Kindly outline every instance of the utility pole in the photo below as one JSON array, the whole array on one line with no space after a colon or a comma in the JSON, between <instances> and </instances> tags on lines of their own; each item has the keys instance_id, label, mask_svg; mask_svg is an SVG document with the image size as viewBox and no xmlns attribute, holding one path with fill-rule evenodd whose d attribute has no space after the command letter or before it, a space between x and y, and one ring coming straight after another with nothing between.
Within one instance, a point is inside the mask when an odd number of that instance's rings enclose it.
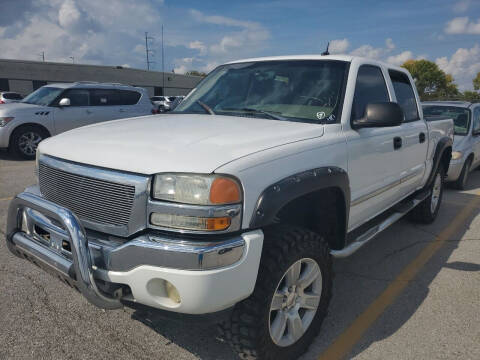
<instances>
[{"instance_id":1,"label":"utility pole","mask_svg":"<svg viewBox=\"0 0 480 360\"><path fill-rule=\"evenodd\" d=\"M39 54L37 55L42 57L42 61L45 62L45 52L43 51Z\"/></svg>"},{"instance_id":2,"label":"utility pole","mask_svg":"<svg viewBox=\"0 0 480 360\"><path fill-rule=\"evenodd\" d=\"M147 70L150 70L150 64L155 62L150 60L150 54L153 53L153 50L149 49L149 41L152 41L153 39L153 38L148 36L148 32L145 32L145 40L146 56L146 60Z\"/></svg>"},{"instance_id":3,"label":"utility pole","mask_svg":"<svg viewBox=\"0 0 480 360\"><path fill-rule=\"evenodd\" d=\"M72 63L75 64L75 60L74 56L70 56L69 58L72 59Z\"/></svg>"},{"instance_id":4,"label":"utility pole","mask_svg":"<svg viewBox=\"0 0 480 360\"><path fill-rule=\"evenodd\" d=\"M161 28L162 44L162 84L163 92L165 92L165 80L164 63L164 28L163 23ZM164 94L165 96L165 93Z\"/></svg>"}]
</instances>

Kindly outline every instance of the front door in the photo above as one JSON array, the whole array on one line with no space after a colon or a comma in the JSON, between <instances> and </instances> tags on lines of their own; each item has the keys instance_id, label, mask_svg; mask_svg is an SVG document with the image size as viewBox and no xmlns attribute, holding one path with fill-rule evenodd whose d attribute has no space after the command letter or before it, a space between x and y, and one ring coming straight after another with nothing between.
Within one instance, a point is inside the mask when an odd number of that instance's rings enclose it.
<instances>
[{"instance_id":1,"label":"front door","mask_svg":"<svg viewBox=\"0 0 480 360\"><path fill-rule=\"evenodd\" d=\"M60 133L79 127L91 124L94 122L95 116L93 109L90 105L90 100L89 91L85 89L69 89L64 92L58 100L58 101L64 98L68 98L70 101L70 106L64 106L62 107L56 106L54 112L54 121L56 133Z\"/></svg>"}]
</instances>

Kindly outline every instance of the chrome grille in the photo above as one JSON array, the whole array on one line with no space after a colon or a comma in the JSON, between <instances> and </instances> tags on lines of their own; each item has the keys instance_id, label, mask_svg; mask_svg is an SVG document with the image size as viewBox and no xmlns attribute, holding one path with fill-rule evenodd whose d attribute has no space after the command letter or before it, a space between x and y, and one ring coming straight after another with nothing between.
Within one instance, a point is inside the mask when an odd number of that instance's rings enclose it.
<instances>
[{"instance_id":1,"label":"chrome grille","mask_svg":"<svg viewBox=\"0 0 480 360\"><path fill-rule=\"evenodd\" d=\"M80 219L101 224L117 226L123 226L128 225L132 210L135 194L135 186L118 183L89 177L60 170L40 163L38 168L40 190L43 196L48 200L67 208L77 215Z\"/></svg>"}]
</instances>

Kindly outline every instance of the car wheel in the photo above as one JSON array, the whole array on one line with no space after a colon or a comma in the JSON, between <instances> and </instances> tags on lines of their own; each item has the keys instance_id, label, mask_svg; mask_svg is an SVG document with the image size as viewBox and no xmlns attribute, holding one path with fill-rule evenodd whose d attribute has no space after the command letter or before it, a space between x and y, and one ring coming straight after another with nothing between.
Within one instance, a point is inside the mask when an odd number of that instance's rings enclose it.
<instances>
[{"instance_id":1,"label":"car wheel","mask_svg":"<svg viewBox=\"0 0 480 360\"><path fill-rule=\"evenodd\" d=\"M19 128L14 131L11 137L11 142L10 147L13 153L18 156L25 159L31 160L35 158L38 145L42 140L48 137L48 133L40 127L36 126L27 125Z\"/></svg>"},{"instance_id":2,"label":"car wheel","mask_svg":"<svg viewBox=\"0 0 480 360\"><path fill-rule=\"evenodd\" d=\"M411 220L415 222L420 223L428 224L433 222L437 216L443 196L445 173L444 168L442 164L440 164L429 190L430 192L429 196L418 205L410 212L409 216Z\"/></svg>"},{"instance_id":3,"label":"car wheel","mask_svg":"<svg viewBox=\"0 0 480 360\"><path fill-rule=\"evenodd\" d=\"M221 326L225 337L242 359L295 359L305 352L319 331L326 314L332 291L332 268L328 245L321 236L305 229L287 226L278 226L266 230L261 263L254 292L249 298L237 304L234 309L230 320Z\"/></svg>"},{"instance_id":4,"label":"car wheel","mask_svg":"<svg viewBox=\"0 0 480 360\"><path fill-rule=\"evenodd\" d=\"M472 163L471 159L467 159L463 167L460 175L456 182L455 181L454 186L456 189L463 190L465 189L468 179L471 167L471 163Z\"/></svg>"}]
</instances>

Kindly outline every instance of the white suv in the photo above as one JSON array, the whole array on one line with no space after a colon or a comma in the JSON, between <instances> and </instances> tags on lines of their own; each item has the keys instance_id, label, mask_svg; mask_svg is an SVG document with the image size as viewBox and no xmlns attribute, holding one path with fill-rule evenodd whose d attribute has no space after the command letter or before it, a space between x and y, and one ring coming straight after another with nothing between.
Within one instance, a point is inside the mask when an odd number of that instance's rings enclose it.
<instances>
[{"instance_id":1,"label":"white suv","mask_svg":"<svg viewBox=\"0 0 480 360\"><path fill-rule=\"evenodd\" d=\"M75 83L51 84L42 87L29 95L20 102L3 105L0 109L0 148L8 148L14 153L26 159L33 159L39 142L45 138L78 127L115 119L133 117L151 114L153 109L145 89L125 85L88 82L77 82Z\"/></svg>"}]
</instances>

